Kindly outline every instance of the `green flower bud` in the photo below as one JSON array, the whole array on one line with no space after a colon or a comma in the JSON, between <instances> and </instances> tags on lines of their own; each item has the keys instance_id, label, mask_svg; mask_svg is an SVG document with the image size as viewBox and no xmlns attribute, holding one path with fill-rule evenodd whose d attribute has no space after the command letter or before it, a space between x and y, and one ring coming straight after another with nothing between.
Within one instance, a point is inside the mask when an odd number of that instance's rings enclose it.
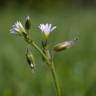
<instances>
[{"instance_id":1,"label":"green flower bud","mask_svg":"<svg viewBox=\"0 0 96 96\"><path fill-rule=\"evenodd\" d=\"M27 47L26 58L29 65L32 70L33 71L34 71L35 63L33 55L30 49L28 48Z\"/></svg>"},{"instance_id":2,"label":"green flower bud","mask_svg":"<svg viewBox=\"0 0 96 96\"><path fill-rule=\"evenodd\" d=\"M31 24L30 17L28 15L26 18L25 24L25 28L26 30L30 30L31 26Z\"/></svg>"}]
</instances>

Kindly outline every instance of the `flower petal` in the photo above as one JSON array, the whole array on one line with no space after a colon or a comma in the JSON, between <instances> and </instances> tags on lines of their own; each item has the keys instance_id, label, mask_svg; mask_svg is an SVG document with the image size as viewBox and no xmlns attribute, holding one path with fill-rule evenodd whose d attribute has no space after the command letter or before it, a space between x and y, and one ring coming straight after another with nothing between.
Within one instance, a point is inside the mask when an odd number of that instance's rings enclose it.
<instances>
[{"instance_id":1,"label":"flower petal","mask_svg":"<svg viewBox=\"0 0 96 96\"><path fill-rule=\"evenodd\" d=\"M51 28L51 32L52 31L56 29L56 26L55 26Z\"/></svg>"}]
</instances>

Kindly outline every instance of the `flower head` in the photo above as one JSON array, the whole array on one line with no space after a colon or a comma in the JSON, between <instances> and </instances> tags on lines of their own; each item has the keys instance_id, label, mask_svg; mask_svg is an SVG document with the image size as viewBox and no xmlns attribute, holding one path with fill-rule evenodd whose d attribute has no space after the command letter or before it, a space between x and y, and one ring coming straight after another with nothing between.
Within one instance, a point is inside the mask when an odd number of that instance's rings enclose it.
<instances>
[{"instance_id":1,"label":"flower head","mask_svg":"<svg viewBox=\"0 0 96 96\"><path fill-rule=\"evenodd\" d=\"M10 31L11 33L15 34L22 35L22 33L25 33L25 30L23 26L20 21L17 21L12 27Z\"/></svg>"},{"instance_id":2,"label":"flower head","mask_svg":"<svg viewBox=\"0 0 96 96\"><path fill-rule=\"evenodd\" d=\"M39 27L40 29L44 34L46 38L49 36L50 32L52 32L55 28L56 30L56 26L53 26L52 28L52 24L47 24L49 23L45 24L40 24Z\"/></svg>"}]
</instances>

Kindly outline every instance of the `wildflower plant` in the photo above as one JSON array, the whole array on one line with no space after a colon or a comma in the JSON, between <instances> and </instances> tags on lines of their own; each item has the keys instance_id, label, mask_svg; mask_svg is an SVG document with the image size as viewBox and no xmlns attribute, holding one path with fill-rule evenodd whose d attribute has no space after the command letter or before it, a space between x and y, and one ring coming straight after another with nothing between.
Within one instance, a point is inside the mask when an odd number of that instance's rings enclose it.
<instances>
[{"instance_id":1,"label":"wildflower plant","mask_svg":"<svg viewBox=\"0 0 96 96\"><path fill-rule=\"evenodd\" d=\"M40 48L32 38L30 34L31 24L30 18L31 17L27 16L25 21L25 25L24 27L20 21L17 21L12 27L10 31L10 33L19 35L19 36L23 37L27 44L26 51L26 59L29 65L29 66L33 72L35 69L35 63L36 57L35 59L32 53L32 49L31 51L32 47L33 47L40 53L43 58L43 60L48 66L48 67L50 70L52 74L54 83L55 84L56 92L56 96L61 96L60 86L59 85L55 70L54 63L54 55L53 53L59 52L69 48L73 46L74 44L78 39L77 37L72 40L68 41L66 41L59 43L55 45L52 46L54 47L50 49L52 50L49 50L47 40L48 42L48 37L50 36L51 32L55 31L56 27L57 26L52 26L52 24L40 24L38 27L43 35L44 35L44 40L42 40L42 48Z\"/></svg>"}]
</instances>

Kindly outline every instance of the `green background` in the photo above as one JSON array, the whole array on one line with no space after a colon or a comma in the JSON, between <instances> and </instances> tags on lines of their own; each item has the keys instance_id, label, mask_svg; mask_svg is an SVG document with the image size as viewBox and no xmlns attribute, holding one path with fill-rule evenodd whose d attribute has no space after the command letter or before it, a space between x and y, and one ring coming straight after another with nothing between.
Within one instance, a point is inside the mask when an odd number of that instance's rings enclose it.
<instances>
[{"instance_id":1,"label":"green background","mask_svg":"<svg viewBox=\"0 0 96 96\"><path fill-rule=\"evenodd\" d=\"M84 2L80 3L80 0L76 1L77 0L71 1L73 0L64 0L57 1L53 0L46 1L48 0L40 0L42 1L36 0L30 0L23 2L22 0L18 1L14 0L14 2L10 0L10 2L4 0L4 2L0 5L4 4L0 8L0 96L55 96L55 90L54 86L53 79L47 65L42 62L42 58L38 52L34 49L33 50L35 54L36 62L36 69L34 73L32 73L27 63L25 55L26 51L26 45L25 41L21 37L10 34L9 30L10 30L11 26L18 20L19 20L24 24L26 16L29 15L31 18L31 22L32 26L31 29L31 33L33 40L37 42L40 46L42 39L42 35L39 29L38 30L38 25L42 23L52 23L52 24L57 26L57 29L50 35L49 40L49 46L51 47L59 42L70 40L75 37L79 35L80 40L71 48L65 51L60 52L56 54L54 61L55 62L56 72L59 80L62 93L62 96L96 96L96 9L94 6L96 1L92 0L95 2Z\"/></svg>"}]
</instances>

